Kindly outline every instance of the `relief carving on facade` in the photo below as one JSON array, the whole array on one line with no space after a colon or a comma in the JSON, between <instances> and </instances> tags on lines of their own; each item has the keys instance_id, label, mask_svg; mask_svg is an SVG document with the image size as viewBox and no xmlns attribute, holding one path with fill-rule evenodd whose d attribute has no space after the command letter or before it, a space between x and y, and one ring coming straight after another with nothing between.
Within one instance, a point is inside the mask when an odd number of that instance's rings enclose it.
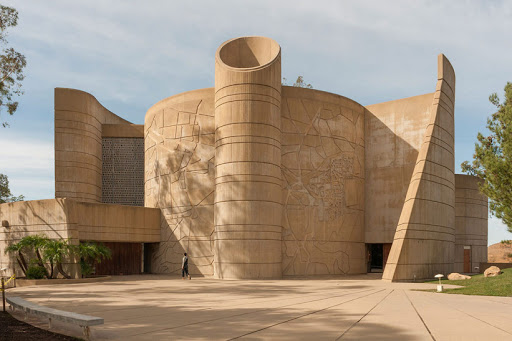
<instances>
[{"instance_id":1,"label":"relief carving on facade","mask_svg":"<svg viewBox=\"0 0 512 341\"><path fill-rule=\"evenodd\" d=\"M364 250L364 138L363 109L300 98L282 98L287 101L283 107L282 120L282 159L284 208L283 255L283 275L340 274L346 274L359 271Z\"/></svg>"},{"instance_id":2,"label":"relief carving on facade","mask_svg":"<svg viewBox=\"0 0 512 341\"><path fill-rule=\"evenodd\" d=\"M215 175L214 159L215 153L214 138L213 93L205 98L195 97L189 100L168 100L146 123L145 141L146 153L146 182L145 186L146 206L162 208L162 241L156 248L151 261L153 273L179 273L181 269L181 260L184 252L189 252L191 261L190 271L194 274L213 275L213 206Z\"/></svg>"}]
</instances>

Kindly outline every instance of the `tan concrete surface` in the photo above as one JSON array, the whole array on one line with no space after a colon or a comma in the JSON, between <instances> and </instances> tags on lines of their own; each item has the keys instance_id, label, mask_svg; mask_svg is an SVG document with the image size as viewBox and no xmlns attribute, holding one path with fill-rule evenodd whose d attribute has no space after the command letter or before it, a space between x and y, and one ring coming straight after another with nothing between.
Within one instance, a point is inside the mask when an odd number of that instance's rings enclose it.
<instances>
[{"instance_id":1,"label":"tan concrete surface","mask_svg":"<svg viewBox=\"0 0 512 341\"><path fill-rule=\"evenodd\" d=\"M282 277L281 262L282 216L281 177L281 137L275 133L281 129L281 48L274 40L263 37L242 37L227 41L218 48L215 60L215 161L217 169L215 185L214 206L214 275L218 278L278 278ZM262 171L262 163L267 170Z\"/></svg>"},{"instance_id":2,"label":"tan concrete surface","mask_svg":"<svg viewBox=\"0 0 512 341\"><path fill-rule=\"evenodd\" d=\"M512 297L486 297L442 294L413 291L414 289L435 288L433 284L382 282L376 274L342 277L318 277L314 279L303 279L225 281L195 277L190 281L175 277L154 275L114 277L111 282L9 289L8 295L19 296L27 300L50 307L104 318L106 324L92 328L92 340L221 340L239 339L254 340L490 340L512 340L512 325L509 320L512 309ZM53 330L76 336L82 335L80 328L54 323ZM47 322L31 316L28 322L47 329Z\"/></svg>"},{"instance_id":3,"label":"tan concrete surface","mask_svg":"<svg viewBox=\"0 0 512 341\"><path fill-rule=\"evenodd\" d=\"M144 138L144 125L130 124L102 124L102 137L123 137Z\"/></svg>"},{"instance_id":4,"label":"tan concrete surface","mask_svg":"<svg viewBox=\"0 0 512 341\"><path fill-rule=\"evenodd\" d=\"M213 243L214 221L215 155L214 88L209 88L188 92L167 98L157 103L149 109L145 117L145 177L144 181L145 207L161 208L161 241L152 253L151 268L152 273L180 273L183 253L188 251L190 259L189 269L192 274L213 275Z\"/></svg>"},{"instance_id":5,"label":"tan concrete surface","mask_svg":"<svg viewBox=\"0 0 512 341\"><path fill-rule=\"evenodd\" d=\"M365 201L365 122L364 107L345 97L321 91L294 87L283 87L281 118L282 141L283 215L283 240L282 244L283 260L283 275L354 274L366 272L364 223Z\"/></svg>"},{"instance_id":6,"label":"tan concrete surface","mask_svg":"<svg viewBox=\"0 0 512 341\"><path fill-rule=\"evenodd\" d=\"M452 272L454 267L455 233L455 191L454 168L454 114L455 92L455 72L449 60L441 53L438 57L438 80L432 103L431 117L425 131L424 139L419 151L396 230L393 242L383 276L383 280L400 281L409 281L415 278L420 279L432 278L436 274L441 273L446 274Z\"/></svg>"},{"instance_id":7,"label":"tan concrete surface","mask_svg":"<svg viewBox=\"0 0 512 341\"><path fill-rule=\"evenodd\" d=\"M64 88L55 88L55 198L72 198L80 201L95 202L101 202L102 190L102 124L124 124L131 125L131 123L119 117L102 106L95 97L83 91Z\"/></svg>"},{"instance_id":8,"label":"tan concrete surface","mask_svg":"<svg viewBox=\"0 0 512 341\"><path fill-rule=\"evenodd\" d=\"M0 204L0 221L7 221L10 227L0 229L0 265L2 268L6 267L9 269L2 275L9 276L15 273L19 278L23 274L18 264L14 253L5 253L5 249L10 245L17 243L23 238L30 235L45 235L51 239L63 239L68 240L71 245L77 245L79 242L79 234L76 228L76 222L70 221L71 209L69 204L71 200L58 198L54 199L27 201ZM64 269L74 277L79 276L79 267L75 260L66 259L63 263Z\"/></svg>"},{"instance_id":9,"label":"tan concrete surface","mask_svg":"<svg viewBox=\"0 0 512 341\"><path fill-rule=\"evenodd\" d=\"M365 243L392 243L394 237L418 155L431 114L434 93L422 95L366 106L365 117L365 166Z\"/></svg>"},{"instance_id":10,"label":"tan concrete surface","mask_svg":"<svg viewBox=\"0 0 512 341\"><path fill-rule=\"evenodd\" d=\"M459 174L455 174L455 260L454 271L459 272L466 272L464 269L464 249L469 248L470 257L469 261L470 265L470 272L480 272L474 267L480 267L480 263L487 263L488 253L487 241L488 239L488 198L479 191L479 179L473 176Z\"/></svg>"},{"instance_id":11,"label":"tan concrete surface","mask_svg":"<svg viewBox=\"0 0 512 341\"><path fill-rule=\"evenodd\" d=\"M0 266L10 268L4 275L10 275L14 271L19 277L23 274L17 263L15 256L11 253L6 254L4 251L7 246L18 242L24 237L30 235L44 235L51 239L62 239L69 240L71 244L76 245L81 241L155 243L161 241L160 226L160 210L153 208L86 202L79 202L72 199L59 198L43 200L24 201L0 204L0 221L8 221L9 227L0 229ZM75 261L64 262L65 267L71 267L70 274L74 277L79 277L79 268Z\"/></svg>"}]
</instances>

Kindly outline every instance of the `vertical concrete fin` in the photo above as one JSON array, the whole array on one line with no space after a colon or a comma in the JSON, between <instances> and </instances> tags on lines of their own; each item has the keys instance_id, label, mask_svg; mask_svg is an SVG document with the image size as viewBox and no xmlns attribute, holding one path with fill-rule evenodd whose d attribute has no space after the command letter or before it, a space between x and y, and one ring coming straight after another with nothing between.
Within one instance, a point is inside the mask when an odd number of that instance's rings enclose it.
<instances>
[{"instance_id":1,"label":"vertical concrete fin","mask_svg":"<svg viewBox=\"0 0 512 341\"><path fill-rule=\"evenodd\" d=\"M426 128L423 143L420 148L417 160L396 230L393 243L383 276L383 280L403 281L432 278L437 273L447 273L452 271L454 260L455 207L454 176L454 114L455 92L455 74L450 62L444 55L440 54L438 58L438 79L432 106L432 116Z\"/></svg>"}]
</instances>

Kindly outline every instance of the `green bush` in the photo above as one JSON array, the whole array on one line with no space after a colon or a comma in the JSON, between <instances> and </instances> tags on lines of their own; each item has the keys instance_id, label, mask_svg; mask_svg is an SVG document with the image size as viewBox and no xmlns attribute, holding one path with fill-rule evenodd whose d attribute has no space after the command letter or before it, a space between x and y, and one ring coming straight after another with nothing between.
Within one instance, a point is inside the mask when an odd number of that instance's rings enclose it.
<instances>
[{"instance_id":1,"label":"green bush","mask_svg":"<svg viewBox=\"0 0 512 341\"><path fill-rule=\"evenodd\" d=\"M84 277L88 276L93 272L95 263L100 263L104 259L111 259L111 251L108 247L101 243L89 242L81 242L75 249L75 253L80 256L80 263L82 275Z\"/></svg>"},{"instance_id":2,"label":"green bush","mask_svg":"<svg viewBox=\"0 0 512 341\"><path fill-rule=\"evenodd\" d=\"M93 264L92 266L90 263L88 263L82 259L80 261L81 272L83 277L86 277L92 274L94 270Z\"/></svg>"},{"instance_id":3,"label":"green bush","mask_svg":"<svg viewBox=\"0 0 512 341\"><path fill-rule=\"evenodd\" d=\"M30 265L27 270L26 273L26 278L29 279L42 279L46 276L46 272L44 268L38 265Z\"/></svg>"}]
</instances>

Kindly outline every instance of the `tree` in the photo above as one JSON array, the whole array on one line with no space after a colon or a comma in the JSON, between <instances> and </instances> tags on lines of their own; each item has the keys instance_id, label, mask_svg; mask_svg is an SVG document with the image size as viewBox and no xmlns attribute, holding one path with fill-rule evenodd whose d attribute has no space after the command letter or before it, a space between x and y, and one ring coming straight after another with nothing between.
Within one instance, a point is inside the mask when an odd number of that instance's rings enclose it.
<instances>
[{"instance_id":1,"label":"tree","mask_svg":"<svg viewBox=\"0 0 512 341\"><path fill-rule=\"evenodd\" d=\"M17 197L13 196L9 188L9 183L8 178L5 174L0 174L0 204L4 203L20 201L24 200L24 196L22 195L21 195Z\"/></svg>"},{"instance_id":2,"label":"tree","mask_svg":"<svg viewBox=\"0 0 512 341\"><path fill-rule=\"evenodd\" d=\"M21 82L24 78L23 70L26 65L26 59L24 55L16 51L12 48L5 48L1 51L0 60L0 116L4 108L9 115L13 115L17 109L19 103L15 101L15 97L22 95ZM18 12L13 8L0 5L0 42L3 46L7 46L7 28L17 26L18 20ZM0 117L0 121L3 127L7 127L9 124Z\"/></svg>"},{"instance_id":3,"label":"tree","mask_svg":"<svg viewBox=\"0 0 512 341\"><path fill-rule=\"evenodd\" d=\"M487 137L480 133L477 136L478 141L475 145L475 151L472 162L465 161L461 165L463 172L476 176L483 180L480 186L480 190L489 197L489 206L492 214L501 219L507 225L509 232L512 232L512 83L508 82L505 88L505 99L501 104L499 98L496 92L489 97L490 102L499 109L487 120L487 127L490 133Z\"/></svg>"},{"instance_id":4,"label":"tree","mask_svg":"<svg viewBox=\"0 0 512 341\"><path fill-rule=\"evenodd\" d=\"M40 267L43 268L47 275L47 273L40 252L40 250L44 248L46 243L49 239L45 236L34 235L23 237L19 242L10 245L5 249L5 253L12 252L16 253L17 262L25 276L30 268L35 264ZM37 259L37 261L27 257L31 253L29 252L35 252Z\"/></svg>"},{"instance_id":5,"label":"tree","mask_svg":"<svg viewBox=\"0 0 512 341\"><path fill-rule=\"evenodd\" d=\"M109 248L102 244L91 242L80 243L79 245L71 245L68 240L60 239L56 240L50 239L45 235L30 235L24 237L16 243L10 245L5 249L5 253L16 253L17 261L24 275L28 278L28 272L32 271L43 274L43 276L49 279L53 278L56 270L65 278L69 279L72 277L64 271L62 264L65 258L72 259L79 256L81 269L83 275L89 275L93 268L94 263L111 258L111 252ZM50 262L50 271L46 270L47 262ZM35 254L37 259L29 258Z\"/></svg>"},{"instance_id":6,"label":"tree","mask_svg":"<svg viewBox=\"0 0 512 341\"><path fill-rule=\"evenodd\" d=\"M93 269L94 263L100 263L104 259L111 259L111 251L108 247L104 245L91 242L84 242L76 246L75 252L80 258L80 264L81 268L82 276L86 276L90 274Z\"/></svg>"},{"instance_id":7,"label":"tree","mask_svg":"<svg viewBox=\"0 0 512 341\"><path fill-rule=\"evenodd\" d=\"M21 244L21 248L27 250L33 250L37 258L35 262L30 261L30 263L33 263L43 269L46 277L50 279L49 274L44 264L43 259L41 255L41 250L45 249L47 242L50 240L45 236L35 235L31 235L25 237L20 240L18 244Z\"/></svg>"},{"instance_id":8,"label":"tree","mask_svg":"<svg viewBox=\"0 0 512 341\"><path fill-rule=\"evenodd\" d=\"M26 65L26 61L25 56L11 48L4 48L1 52L0 57L0 122L5 129L9 124L1 118L2 110L6 108L8 115L13 115L18 107L18 103L13 99L23 93L21 89L21 81L24 79L23 70ZM0 5L0 42L3 46L7 46L7 28L16 26L18 22L18 12L13 8ZM6 175L0 174L0 204L8 202L20 201L24 199L22 195L18 197L12 196L8 186L8 180Z\"/></svg>"},{"instance_id":9,"label":"tree","mask_svg":"<svg viewBox=\"0 0 512 341\"><path fill-rule=\"evenodd\" d=\"M312 89L313 87L311 84L304 82L303 76L298 76L296 81L292 84L293 87L297 87L304 88ZM283 81L282 83L283 85L287 85L287 79L283 77Z\"/></svg>"},{"instance_id":10,"label":"tree","mask_svg":"<svg viewBox=\"0 0 512 341\"><path fill-rule=\"evenodd\" d=\"M24 251L24 247L23 245L19 243L15 243L10 245L5 248L5 253L10 253L8 252L16 253L16 258L21 270L25 276L28 269L28 264L26 260L26 258L23 253Z\"/></svg>"},{"instance_id":11,"label":"tree","mask_svg":"<svg viewBox=\"0 0 512 341\"><path fill-rule=\"evenodd\" d=\"M49 239L45 244L43 251L43 260L50 262L50 271L49 278L54 278L54 269L56 268L57 270L63 277L68 279L71 278L64 270L62 266L62 262L65 256L69 256L72 249L67 241L62 239L58 240L53 240Z\"/></svg>"}]
</instances>

